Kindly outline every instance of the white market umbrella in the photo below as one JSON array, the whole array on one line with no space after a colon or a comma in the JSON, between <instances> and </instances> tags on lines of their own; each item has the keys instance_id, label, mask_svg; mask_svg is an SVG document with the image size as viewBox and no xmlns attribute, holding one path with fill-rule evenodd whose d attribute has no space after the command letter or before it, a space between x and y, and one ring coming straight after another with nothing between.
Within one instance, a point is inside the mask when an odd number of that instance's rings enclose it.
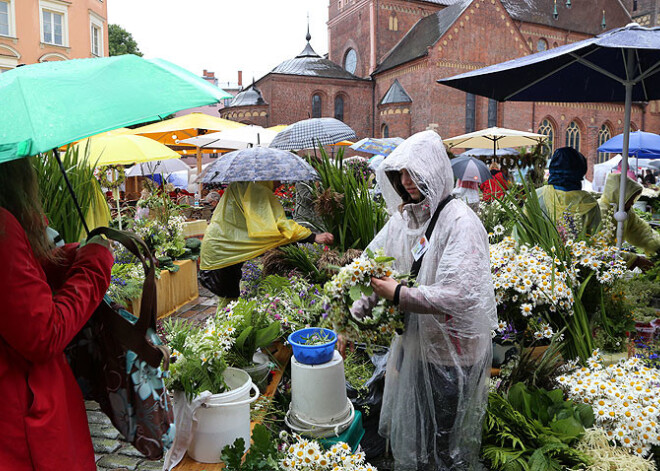
<instances>
[{"instance_id":1,"label":"white market umbrella","mask_svg":"<svg viewBox=\"0 0 660 471\"><path fill-rule=\"evenodd\" d=\"M172 173L185 170L190 172L190 167L185 163L178 159L167 160L148 162L139 163L129 168L126 172L127 177L146 176L156 174L163 174L168 175Z\"/></svg>"},{"instance_id":2,"label":"white market umbrella","mask_svg":"<svg viewBox=\"0 0 660 471\"><path fill-rule=\"evenodd\" d=\"M203 148L226 149L232 149L236 150L243 149L250 147L261 146L268 147L278 132L255 125L248 125L240 128L232 129L203 135L183 140L181 142Z\"/></svg>"},{"instance_id":3,"label":"white market umbrella","mask_svg":"<svg viewBox=\"0 0 660 471\"><path fill-rule=\"evenodd\" d=\"M496 157L498 149L537 145L547 139L547 135L496 127L489 128L445 139L444 143L451 148L456 147L467 148L493 149L493 157Z\"/></svg>"}]
</instances>

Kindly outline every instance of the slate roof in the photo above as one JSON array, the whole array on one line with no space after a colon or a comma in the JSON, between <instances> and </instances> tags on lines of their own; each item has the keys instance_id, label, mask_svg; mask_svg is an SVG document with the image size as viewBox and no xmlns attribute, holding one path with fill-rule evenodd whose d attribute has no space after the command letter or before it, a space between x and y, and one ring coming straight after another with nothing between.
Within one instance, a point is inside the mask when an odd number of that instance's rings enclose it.
<instances>
[{"instance_id":1,"label":"slate roof","mask_svg":"<svg viewBox=\"0 0 660 471\"><path fill-rule=\"evenodd\" d=\"M606 30L624 26L632 21L629 14L620 0L603 0L573 1L570 10L566 6L566 1L557 1L558 17L556 21L553 17L554 0L501 0L506 10L513 19L525 22L539 24L561 29L595 35L604 32L601 26L603 13L605 9Z\"/></svg>"},{"instance_id":2,"label":"slate roof","mask_svg":"<svg viewBox=\"0 0 660 471\"><path fill-rule=\"evenodd\" d=\"M437 12L419 20L389 53L375 71L375 73L379 73L418 58L425 56L428 52L427 48L433 45L444 35L470 4L472 0L462 0Z\"/></svg>"},{"instance_id":3,"label":"slate roof","mask_svg":"<svg viewBox=\"0 0 660 471\"><path fill-rule=\"evenodd\" d=\"M383 97L379 104L382 105L386 104L403 103L411 103L412 99L401 85L397 79L395 79L391 86Z\"/></svg>"},{"instance_id":4,"label":"slate roof","mask_svg":"<svg viewBox=\"0 0 660 471\"><path fill-rule=\"evenodd\" d=\"M238 93L230 103L228 107L248 106L267 105L260 91L256 87L253 83L250 87Z\"/></svg>"},{"instance_id":5,"label":"slate roof","mask_svg":"<svg viewBox=\"0 0 660 471\"><path fill-rule=\"evenodd\" d=\"M309 42L310 37L308 35L308 41L306 46L303 51L294 58L283 62L274 68L270 73L300 76L307 76L329 78L334 78L356 80L362 80L362 79L350 73L337 64L320 56L314 51Z\"/></svg>"}]
</instances>

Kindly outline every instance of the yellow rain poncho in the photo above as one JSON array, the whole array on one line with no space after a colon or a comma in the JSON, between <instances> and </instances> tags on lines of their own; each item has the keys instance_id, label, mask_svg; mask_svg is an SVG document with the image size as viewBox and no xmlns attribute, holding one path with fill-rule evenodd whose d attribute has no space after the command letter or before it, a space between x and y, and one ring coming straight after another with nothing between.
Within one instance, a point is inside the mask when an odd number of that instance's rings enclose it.
<instances>
[{"instance_id":1,"label":"yellow rain poncho","mask_svg":"<svg viewBox=\"0 0 660 471\"><path fill-rule=\"evenodd\" d=\"M642 250L649 256L653 256L660 248L660 235L648 224L638 216L633 210L629 210L627 219L624 224L623 240ZM620 182L621 174L608 174L602 195L598 202L603 213L607 211L612 203L618 207ZM626 189L625 198L628 206L631 206L639 197L643 189L642 185L626 177ZM610 242L614 245L614 239Z\"/></svg>"},{"instance_id":2,"label":"yellow rain poncho","mask_svg":"<svg viewBox=\"0 0 660 471\"><path fill-rule=\"evenodd\" d=\"M294 221L286 218L283 208L273 192L273 182L236 182L229 185L215 210L202 242L200 265L201 270L215 270L252 259L273 248L305 239L311 235L311 231L301 226Z\"/></svg>"},{"instance_id":3,"label":"yellow rain poncho","mask_svg":"<svg viewBox=\"0 0 660 471\"><path fill-rule=\"evenodd\" d=\"M93 196L90 202L90 206L86 215L85 220L90 231L98 227L104 226L108 226L112 218L108 204L104 194L103 193L100 185L95 179L92 183L94 187L94 191ZM81 231L80 240L84 239L86 236L85 230Z\"/></svg>"},{"instance_id":4,"label":"yellow rain poncho","mask_svg":"<svg viewBox=\"0 0 660 471\"><path fill-rule=\"evenodd\" d=\"M601 220L600 211L596 199L587 192L582 190L564 191L555 189L552 185L545 185L537 190L537 193L541 207L550 218L554 221L560 220L566 210L569 210L572 214L582 218L582 222L588 234L594 234Z\"/></svg>"}]
</instances>

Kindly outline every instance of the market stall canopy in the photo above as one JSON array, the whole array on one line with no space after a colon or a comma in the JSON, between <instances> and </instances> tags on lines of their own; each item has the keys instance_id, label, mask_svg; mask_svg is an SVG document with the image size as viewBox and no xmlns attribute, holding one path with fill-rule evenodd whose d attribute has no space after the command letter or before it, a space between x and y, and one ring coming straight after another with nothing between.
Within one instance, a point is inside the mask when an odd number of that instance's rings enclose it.
<instances>
[{"instance_id":1,"label":"market stall canopy","mask_svg":"<svg viewBox=\"0 0 660 471\"><path fill-rule=\"evenodd\" d=\"M628 152L628 156L633 156L645 158L660 158L660 135L649 132L638 131L630 133ZM623 153L623 133L613 137L597 148L599 152L608 153Z\"/></svg>"},{"instance_id":2,"label":"market stall canopy","mask_svg":"<svg viewBox=\"0 0 660 471\"><path fill-rule=\"evenodd\" d=\"M227 149L232 149L236 150L250 147L261 146L267 147L278 133L277 131L266 129L260 126L254 125L246 125L241 127L203 135L183 140L182 143L193 145L202 148Z\"/></svg>"},{"instance_id":3,"label":"market stall canopy","mask_svg":"<svg viewBox=\"0 0 660 471\"><path fill-rule=\"evenodd\" d=\"M230 95L193 74L165 61L148 60L132 55L123 55L114 57L47 62L28 65L0 74L0 101L2 108L0 115L0 162L7 161L47 151L105 131L158 119L183 109L215 103Z\"/></svg>"},{"instance_id":4,"label":"market stall canopy","mask_svg":"<svg viewBox=\"0 0 660 471\"><path fill-rule=\"evenodd\" d=\"M184 171L190 171L191 169L189 166L180 160L176 159L177 160L167 160L148 162L139 163L129 168L126 172L126 177L132 177L153 175L162 174L167 175L175 172Z\"/></svg>"},{"instance_id":5,"label":"market stall canopy","mask_svg":"<svg viewBox=\"0 0 660 471\"><path fill-rule=\"evenodd\" d=\"M622 155L629 155L630 116L633 100L646 102L660 98L660 27L644 28L634 22L625 27L612 30L594 37L455 76L438 80L442 84L467 92L503 101L600 102L624 102L624 133ZM623 241L623 224L628 215L625 211L625 179L621 179L619 210L616 214L617 224L617 244L620 248ZM623 159L622 173L627 173L628 161Z\"/></svg>"},{"instance_id":6,"label":"market stall canopy","mask_svg":"<svg viewBox=\"0 0 660 471\"><path fill-rule=\"evenodd\" d=\"M465 157L469 156L478 158L482 157L487 158L493 158L493 152L492 148L488 149L472 148L472 149L467 150L460 154L461 157L465 156ZM513 148L502 148L495 151L495 157L519 156L519 151Z\"/></svg>"},{"instance_id":7,"label":"market stall canopy","mask_svg":"<svg viewBox=\"0 0 660 471\"><path fill-rule=\"evenodd\" d=\"M516 147L536 145L546 140L547 136L540 134L497 127L493 127L473 132L450 138L443 140L448 147L492 149L491 155L496 156L496 150L506 147Z\"/></svg>"},{"instance_id":8,"label":"market stall canopy","mask_svg":"<svg viewBox=\"0 0 660 471\"><path fill-rule=\"evenodd\" d=\"M241 181L245 182L264 181L285 181L289 182L318 180L318 174L308 163L293 153L276 149L261 147L255 147L227 153L221 157L205 170L204 174L201 178L201 182L206 184L213 183L217 184Z\"/></svg>"},{"instance_id":9,"label":"market stall canopy","mask_svg":"<svg viewBox=\"0 0 660 471\"><path fill-rule=\"evenodd\" d=\"M110 134L106 133L100 137L92 137L81 141L74 145L82 156L89 151L89 162L99 165L129 165L138 162L171 159L177 159L181 156L166 146L146 137L127 134Z\"/></svg>"},{"instance_id":10,"label":"market stall canopy","mask_svg":"<svg viewBox=\"0 0 660 471\"><path fill-rule=\"evenodd\" d=\"M356 133L346 124L334 118L312 118L306 120L300 121L289 126L279 133L277 135L271 143L270 147L283 150L297 150L314 148L319 145L330 145L345 140L356 140Z\"/></svg>"},{"instance_id":11,"label":"market stall canopy","mask_svg":"<svg viewBox=\"0 0 660 471\"><path fill-rule=\"evenodd\" d=\"M196 147L196 146L189 144L182 143L183 140L205 134L208 131L222 131L244 127L244 124L218 117L211 116L203 113L195 112L133 129L132 133L148 137L166 145Z\"/></svg>"},{"instance_id":12,"label":"market stall canopy","mask_svg":"<svg viewBox=\"0 0 660 471\"><path fill-rule=\"evenodd\" d=\"M351 148L356 151L379 155L387 156L399 145L405 140L399 137L395 137L393 138L365 138L350 146Z\"/></svg>"},{"instance_id":13,"label":"market stall canopy","mask_svg":"<svg viewBox=\"0 0 660 471\"><path fill-rule=\"evenodd\" d=\"M492 176L487 166L481 161L474 157L466 156L463 156L451 159L451 166L455 177L463 181L469 181L476 182L480 184L492 178Z\"/></svg>"}]
</instances>

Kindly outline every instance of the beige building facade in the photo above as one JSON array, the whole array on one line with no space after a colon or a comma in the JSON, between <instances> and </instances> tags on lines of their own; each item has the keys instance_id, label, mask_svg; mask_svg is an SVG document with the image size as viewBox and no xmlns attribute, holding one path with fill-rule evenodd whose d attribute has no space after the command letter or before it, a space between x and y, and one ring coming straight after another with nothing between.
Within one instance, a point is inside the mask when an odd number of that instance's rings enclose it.
<instances>
[{"instance_id":1,"label":"beige building facade","mask_svg":"<svg viewBox=\"0 0 660 471\"><path fill-rule=\"evenodd\" d=\"M108 29L106 0L0 0L0 72L11 69L20 64L24 64L80 58L108 57Z\"/></svg>"}]
</instances>

